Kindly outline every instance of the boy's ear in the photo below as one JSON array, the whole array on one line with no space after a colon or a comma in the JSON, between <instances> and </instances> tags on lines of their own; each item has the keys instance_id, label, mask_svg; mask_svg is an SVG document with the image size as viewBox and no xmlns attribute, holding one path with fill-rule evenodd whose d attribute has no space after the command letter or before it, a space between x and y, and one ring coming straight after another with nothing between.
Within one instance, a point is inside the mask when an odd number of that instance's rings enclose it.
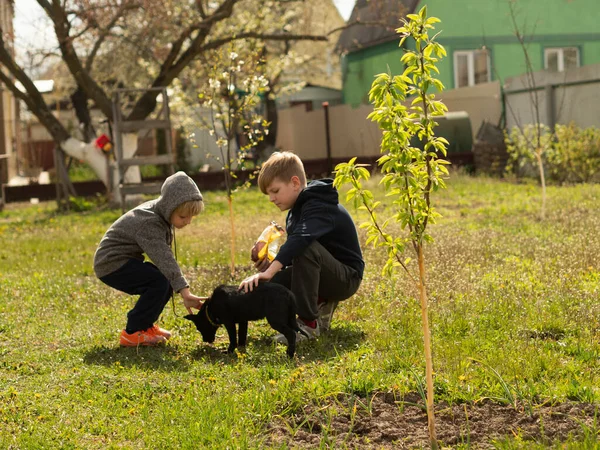
<instances>
[{"instance_id":1,"label":"boy's ear","mask_svg":"<svg viewBox=\"0 0 600 450\"><path fill-rule=\"evenodd\" d=\"M293 187L297 189L300 188L300 189L302 188L302 184L298 176L294 175L295 176L292 176L290 180L293 185Z\"/></svg>"}]
</instances>

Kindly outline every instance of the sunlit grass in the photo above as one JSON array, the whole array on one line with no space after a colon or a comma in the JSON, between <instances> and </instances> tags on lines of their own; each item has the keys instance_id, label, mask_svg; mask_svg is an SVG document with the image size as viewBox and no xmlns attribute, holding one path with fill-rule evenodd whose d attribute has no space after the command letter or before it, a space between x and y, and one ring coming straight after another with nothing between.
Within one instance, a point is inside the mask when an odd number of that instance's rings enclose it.
<instances>
[{"instance_id":1,"label":"sunlit grass","mask_svg":"<svg viewBox=\"0 0 600 450\"><path fill-rule=\"evenodd\" d=\"M271 421L285 419L305 405L325 402L341 393L363 397L379 391L415 392L424 370L417 291L402 273L392 280L380 276L384 255L381 250L365 249L367 268L360 292L338 308L331 334L298 349L298 359L288 362L283 348L271 344L272 331L265 322L251 324L247 354L224 356L227 339L221 331L215 348L202 343L198 332L181 317L185 311L176 297L176 313L168 304L160 323L176 333L167 348L120 349L116 339L134 299L100 283L93 275L92 260L97 243L120 211L103 208L77 213L57 214L54 203L9 205L0 215L0 448L263 448ZM430 229L436 241L426 248L437 397L452 403L492 398L499 402L533 405L546 401L598 402L600 381L600 208L600 186L548 187L547 220L539 221L540 193L538 186L510 184L491 179L456 176L449 181L449 189L435 195L434 201L443 217ZM177 255L195 294L208 295L215 285L229 281L229 224L226 200L223 192L205 192L207 210L177 236ZM235 199L237 282L250 273L249 248L271 219L283 223L285 216L255 189L239 192ZM517 440L507 438L500 448L522 448ZM350 209L358 222L365 219L363 212Z\"/></svg>"}]
</instances>

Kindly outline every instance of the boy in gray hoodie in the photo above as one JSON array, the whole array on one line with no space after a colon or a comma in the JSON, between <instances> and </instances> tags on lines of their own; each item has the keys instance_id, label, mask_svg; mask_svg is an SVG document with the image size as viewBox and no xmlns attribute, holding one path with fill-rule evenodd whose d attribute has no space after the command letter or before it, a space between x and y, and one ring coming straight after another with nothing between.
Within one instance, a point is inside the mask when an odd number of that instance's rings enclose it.
<instances>
[{"instance_id":1,"label":"boy in gray hoodie","mask_svg":"<svg viewBox=\"0 0 600 450\"><path fill-rule=\"evenodd\" d=\"M134 307L128 312L126 328L120 333L120 346L152 346L162 344L171 336L170 332L159 327L155 324L173 292L178 292L182 297L185 308L191 313L191 308L200 309L204 298L193 295L190 291L189 286L178 265L171 248L174 237L174 228L180 229L191 223L193 217L203 210L203 199L200 191L194 181L183 172L178 172L166 179L161 189L161 196L157 199L149 201L127 212L112 224L100 242L94 257L94 270L99 279L107 285L131 295L140 295ZM144 260L145 253L151 261Z\"/></svg>"}]
</instances>

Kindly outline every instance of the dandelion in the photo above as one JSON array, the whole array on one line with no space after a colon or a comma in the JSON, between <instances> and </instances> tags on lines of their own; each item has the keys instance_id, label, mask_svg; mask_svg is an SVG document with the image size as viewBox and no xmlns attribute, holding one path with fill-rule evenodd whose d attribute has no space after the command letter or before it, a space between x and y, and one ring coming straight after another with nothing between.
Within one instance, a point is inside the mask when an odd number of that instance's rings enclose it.
<instances>
[{"instance_id":1,"label":"dandelion","mask_svg":"<svg viewBox=\"0 0 600 450\"><path fill-rule=\"evenodd\" d=\"M272 379L270 380L269 381L269 385L270 383L273 387L276 383L276 381Z\"/></svg>"}]
</instances>

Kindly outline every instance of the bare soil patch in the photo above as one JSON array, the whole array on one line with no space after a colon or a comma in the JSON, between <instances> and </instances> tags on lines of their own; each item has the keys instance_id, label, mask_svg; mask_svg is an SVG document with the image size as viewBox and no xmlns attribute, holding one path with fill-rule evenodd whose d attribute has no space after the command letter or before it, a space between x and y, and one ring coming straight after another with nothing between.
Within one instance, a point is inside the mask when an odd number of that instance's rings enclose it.
<instances>
[{"instance_id":1,"label":"bare soil patch","mask_svg":"<svg viewBox=\"0 0 600 450\"><path fill-rule=\"evenodd\" d=\"M318 448L322 443L322 439L327 439L330 448L383 449L409 449L429 446L426 414L420 396L412 393L401 399L390 393L382 393L366 399L355 397L342 396L320 405L307 406L290 416L279 417L269 425L269 440L272 445L285 444L292 448ZM543 443L562 441L581 436L585 427L594 428L595 418L600 412L600 405L570 402L550 405L538 405L531 408L500 404L488 400L473 404L436 404L436 428L438 440L445 446L468 444L473 448L482 449L494 448L493 442L504 437L519 436L523 439Z\"/></svg>"}]
</instances>

